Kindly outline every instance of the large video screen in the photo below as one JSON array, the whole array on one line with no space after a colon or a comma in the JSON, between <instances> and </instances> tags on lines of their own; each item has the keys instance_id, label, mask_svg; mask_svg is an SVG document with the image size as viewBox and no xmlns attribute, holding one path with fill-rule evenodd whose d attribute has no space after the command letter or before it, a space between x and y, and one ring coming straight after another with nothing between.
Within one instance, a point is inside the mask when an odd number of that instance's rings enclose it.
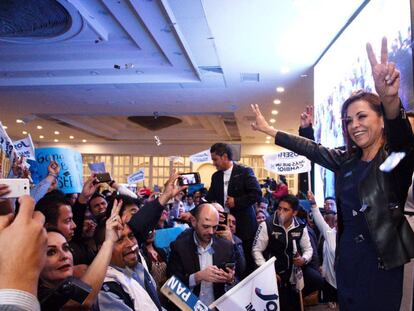
<instances>
[{"instance_id":1,"label":"large video screen","mask_svg":"<svg viewBox=\"0 0 414 311\"><path fill-rule=\"evenodd\" d=\"M386 36L388 40L389 60L395 62L397 67L401 72L401 89L400 96L405 109L414 109L413 76L413 66L410 0L375 0L368 3L348 26L332 45L315 66L314 71L314 125L316 141L323 145L331 148L345 145L342 129L340 110L343 103L353 91L360 89L375 92L372 78L370 65L366 53L366 43L370 42L378 58L379 58L382 37ZM321 206L324 197L335 196L334 185L334 176L332 172L315 164L315 193L317 203Z\"/></svg>"}]
</instances>

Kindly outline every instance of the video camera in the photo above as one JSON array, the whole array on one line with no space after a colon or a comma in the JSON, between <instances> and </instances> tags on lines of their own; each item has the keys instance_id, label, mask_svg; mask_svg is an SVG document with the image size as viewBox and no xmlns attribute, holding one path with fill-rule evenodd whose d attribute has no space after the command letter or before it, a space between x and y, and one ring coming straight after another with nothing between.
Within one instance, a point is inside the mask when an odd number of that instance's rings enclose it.
<instances>
[{"instance_id":1,"label":"video camera","mask_svg":"<svg viewBox=\"0 0 414 311\"><path fill-rule=\"evenodd\" d=\"M268 188L273 191L277 188L276 187L277 183L275 179L268 177L265 179L263 179L263 183L261 184L260 185L261 188Z\"/></svg>"}]
</instances>

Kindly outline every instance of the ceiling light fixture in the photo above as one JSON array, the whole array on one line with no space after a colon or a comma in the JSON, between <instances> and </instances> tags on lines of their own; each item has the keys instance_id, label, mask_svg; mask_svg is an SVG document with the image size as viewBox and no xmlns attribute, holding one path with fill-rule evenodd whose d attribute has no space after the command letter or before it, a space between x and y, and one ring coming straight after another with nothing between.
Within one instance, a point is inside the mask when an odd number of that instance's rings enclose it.
<instances>
[{"instance_id":1,"label":"ceiling light fixture","mask_svg":"<svg viewBox=\"0 0 414 311\"><path fill-rule=\"evenodd\" d=\"M272 118L272 119L269 120L270 123L275 123L276 121L276 120Z\"/></svg>"},{"instance_id":2,"label":"ceiling light fixture","mask_svg":"<svg viewBox=\"0 0 414 311\"><path fill-rule=\"evenodd\" d=\"M83 139L82 142L85 143L88 141L85 139Z\"/></svg>"},{"instance_id":3,"label":"ceiling light fixture","mask_svg":"<svg viewBox=\"0 0 414 311\"><path fill-rule=\"evenodd\" d=\"M9 128L5 125L3 125L4 130L5 129L7 129Z\"/></svg>"},{"instance_id":4,"label":"ceiling light fixture","mask_svg":"<svg viewBox=\"0 0 414 311\"><path fill-rule=\"evenodd\" d=\"M54 131L54 132L55 135L59 135L61 133L58 131Z\"/></svg>"},{"instance_id":5,"label":"ceiling light fixture","mask_svg":"<svg viewBox=\"0 0 414 311\"><path fill-rule=\"evenodd\" d=\"M280 99L276 99L272 102L277 105L281 104L281 100Z\"/></svg>"},{"instance_id":6,"label":"ceiling light fixture","mask_svg":"<svg viewBox=\"0 0 414 311\"><path fill-rule=\"evenodd\" d=\"M16 119L16 123L22 124L23 122L24 124L24 121L20 119Z\"/></svg>"},{"instance_id":7,"label":"ceiling light fixture","mask_svg":"<svg viewBox=\"0 0 414 311\"><path fill-rule=\"evenodd\" d=\"M276 91L279 93L283 93L285 91L284 87L279 86L279 87L276 88Z\"/></svg>"},{"instance_id":8,"label":"ceiling light fixture","mask_svg":"<svg viewBox=\"0 0 414 311\"><path fill-rule=\"evenodd\" d=\"M270 140L271 138L271 136L268 136L265 138Z\"/></svg>"},{"instance_id":9,"label":"ceiling light fixture","mask_svg":"<svg viewBox=\"0 0 414 311\"><path fill-rule=\"evenodd\" d=\"M54 142L59 142L59 140L58 139L54 139Z\"/></svg>"},{"instance_id":10,"label":"ceiling light fixture","mask_svg":"<svg viewBox=\"0 0 414 311\"><path fill-rule=\"evenodd\" d=\"M37 125L37 129L41 130L42 129L44 128L40 125Z\"/></svg>"},{"instance_id":11,"label":"ceiling light fixture","mask_svg":"<svg viewBox=\"0 0 414 311\"><path fill-rule=\"evenodd\" d=\"M44 139L44 136L42 135L39 136L40 139Z\"/></svg>"},{"instance_id":12,"label":"ceiling light fixture","mask_svg":"<svg viewBox=\"0 0 414 311\"><path fill-rule=\"evenodd\" d=\"M273 115L277 115L278 113L278 111L276 110L272 110L271 113Z\"/></svg>"},{"instance_id":13,"label":"ceiling light fixture","mask_svg":"<svg viewBox=\"0 0 414 311\"><path fill-rule=\"evenodd\" d=\"M74 139L74 136L70 135L72 136L69 136L69 139Z\"/></svg>"},{"instance_id":14,"label":"ceiling light fixture","mask_svg":"<svg viewBox=\"0 0 414 311\"><path fill-rule=\"evenodd\" d=\"M29 133L26 131L22 131L22 132L23 135L27 135Z\"/></svg>"},{"instance_id":15,"label":"ceiling light fixture","mask_svg":"<svg viewBox=\"0 0 414 311\"><path fill-rule=\"evenodd\" d=\"M270 144L270 141L268 140L267 139L266 144Z\"/></svg>"}]
</instances>

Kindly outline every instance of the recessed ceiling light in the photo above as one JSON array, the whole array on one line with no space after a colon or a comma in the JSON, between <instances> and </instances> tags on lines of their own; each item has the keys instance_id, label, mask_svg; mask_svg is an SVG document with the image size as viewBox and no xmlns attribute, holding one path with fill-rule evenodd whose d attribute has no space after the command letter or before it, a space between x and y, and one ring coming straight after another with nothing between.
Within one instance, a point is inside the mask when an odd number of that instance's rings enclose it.
<instances>
[{"instance_id":1,"label":"recessed ceiling light","mask_svg":"<svg viewBox=\"0 0 414 311\"><path fill-rule=\"evenodd\" d=\"M85 139L83 139L82 142L85 143L88 141Z\"/></svg>"},{"instance_id":2,"label":"recessed ceiling light","mask_svg":"<svg viewBox=\"0 0 414 311\"><path fill-rule=\"evenodd\" d=\"M265 142L268 144L270 144L270 141L268 140Z\"/></svg>"},{"instance_id":3,"label":"recessed ceiling light","mask_svg":"<svg viewBox=\"0 0 414 311\"><path fill-rule=\"evenodd\" d=\"M37 125L37 129L41 130L42 129L44 128L40 125Z\"/></svg>"},{"instance_id":4,"label":"recessed ceiling light","mask_svg":"<svg viewBox=\"0 0 414 311\"><path fill-rule=\"evenodd\" d=\"M28 134L28 132L26 131L22 131L23 136L24 135Z\"/></svg>"},{"instance_id":5,"label":"recessed ceiling light","mask_svg":"<svg viewBox=\"0 0 414 311\"><path fill-rule=\"evenodd\" d=\"M276 88L276 91L279 93L283 93L285 91L284 87L279 86L279 87Z\"/></svg>"},{"instance_id":6,"label":"recessed ceiling light","mask_svg":"<svg viewBox=\"0 0 414 311\"><path fill-rule=\"evenodd\" d=\"M272 115L277 115L278 113L278 111L277 110L273 110L271 111Z\"/></svg>"},{"instance_id":7,"label":"recessed ceiling light","mask_svg":"<svg viewBox=\"0 0 414 311\"><path fill-rule=\"evenodd\" d=\"M74 136L70 135L72 136L69 136L69 139L74 139Z\"/></svg>"},{"instance_id":8,"label":"recessed ceiling light","mask_svg":"<svg viewBox=\"0 0 414 311\"><path fill-rule=\"evenodd\" d=\"M280 99L276 99L272 102L277 105L281 104L281 100Z\"/></svg>"},{"instance_id":9,"label":"recessed ceiling light","mask_svg":"<svg viewBox=\"0 0 414 311\"><path fill-rule=\"evenodd\" d=\"M276 121L276 120L272 118L272 119L269 120L270 123L275 123Z\"/></svg>"},{"instance_id":10,"label":"recessed ceiling light","mask_svg":"<svg viewBox=\"0 0 414 311\"><path fill-rule=\"evenodd\" d=\"M54 132L55 135L59 135L61 133L58 131L54 131Z\"/></svg>"},{"instance_id":11,"label":"recessed ceiling light","mask_svg":"<svg viewBox=\"0 0 414 311\"><path fill-rule=\"evenodd\" d=\"M59 140L58 139L54 139L54 142L59 142Z\"/></svg>"},{"instance_id":12,"label":"recessed ceiling light","mask_svg":"<svg viewBox=\"0 0 414 311\"><path fill-rule=\"evenodd\" d=\"M266 139L271 139L271 136L266 136Z\"/></svg>"},{"instance_id":13,"label":"recessed ceiling light","mask_svg":"<svg viewBox=\"0 0 414 311\"><path fill-rule=\"evenodd\" d=\"M41 139L44 139L44 136L43 135L39 135L40 140Z\"/></svg>"},{"instance_id":14,"label":"recessed ceiling light","mask_svg":"<svg viewBox=\"0 0 414 311\"><path fill-rule=\"evenodd\" d=\"M284 65L281 69L281 73L284 74L286 74L290 72L290 71L289 67L285 66Z\"/></svg>"},{"instance_id":15,"label":"recessed ceiling light","mask_svg":"<svg viewBox=\"0 0 414 311\"><path fill-rule=\"evenodd\" d=\"M5 129L9 128L5 125L3 125L3 128Z\"/></svg>"},{"instance_id":16,"label":"recessed ceiling light","mask_svg":"<svg viewBox=\"0 0 414 311\"><path fill-rule=\"evenodd\" d=\"M16 123L24 123L24 121L20 119L16 119Z\"/></svg>"}]
</instances>

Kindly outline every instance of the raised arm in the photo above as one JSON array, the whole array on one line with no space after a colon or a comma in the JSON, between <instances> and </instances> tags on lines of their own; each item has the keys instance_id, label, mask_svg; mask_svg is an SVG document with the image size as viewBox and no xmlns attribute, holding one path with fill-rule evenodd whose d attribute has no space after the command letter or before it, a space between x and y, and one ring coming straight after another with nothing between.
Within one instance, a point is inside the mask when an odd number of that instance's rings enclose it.
<instances>
[{"instance_id":1,"label":"raised arm","mask_svg":"<svg viewBox=\"0 0 414 311\"><path fill-rule=\"evenodd\" d=\"M105 240L100 249L97 255L91 264L82 278L82 282L83 281L92 287L92 291L89 295L84 303L86 305L90 305L93 301L100 290L105 277L108 266L110 262L113 250L114 243L118 240L119 236L119 232L123 227L121 219L119 215L120 210L122 205L122 201L117 202L115 198L114 204L114 208L112 209L111 216L106 222Z\"/></svg>"},{"instance_id":2,"label":"raised arm","mask_svg":"<svg viewBox=\"0 0 414 311\"><path fill-rule=\"evenodd\" d=\"M333 171L336 171L347 156L347 155L342 149L332 149L324 147L308 139L280 131L275 129L268 124L261 112L258 105L251 105L252 109L255 114L256 118L255 122L251 124L253 129L275 137L275 143L278 145L288 149L306 157L312 161L324 167Z\"/></svg>"},{"instance_id":3,"label":"raised arm","mask_svg":"<svg viewBox=\"0 0 414 311\"><path fill-rule=\"evenodd\" d=\"M396 68L395 64L391 62L388 62L388 53L387 40L384 36L382 40L380 61L379 64L372 47L370 43L367 43L367 53L369 61L370 62L376 91L380 98L384 108L386 118L391 120L396 118L399 114L400 110L400 102L398 94L400 83L400 73Z\"/></svg>"}]
</instances>

